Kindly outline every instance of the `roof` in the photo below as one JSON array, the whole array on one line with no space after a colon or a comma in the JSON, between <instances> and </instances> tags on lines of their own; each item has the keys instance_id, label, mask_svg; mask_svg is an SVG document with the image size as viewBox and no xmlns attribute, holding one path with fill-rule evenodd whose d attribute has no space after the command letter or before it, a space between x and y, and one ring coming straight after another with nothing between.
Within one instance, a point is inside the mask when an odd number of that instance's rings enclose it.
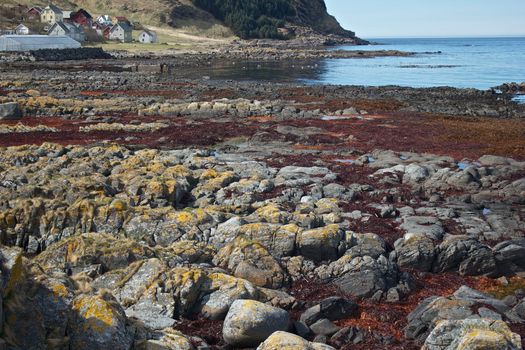
<instances>
[{"instance_id":1,"label":"roof","mask_svg":"<svg viewBox=\"0 0 525 350\"><path fill-rule=\"evenodd\" d=\"M60 8L52 4L51 4L44 9L49 9L56 13L62 14L63 12Z\"/></svg>"},{"instance_id":2,"label":"roof","mask_svg":"<svg viewBox=\"0 0 525 350\"><path fill-rule=\"evenodd\" d=\"M0 37L0 51L24 51L44 49L54 49L75 48L79 48L81 47L80 43L67 36L58 36L36 35L5 35Z\"/></svg>"},{"instance_id":3,"label":"roof","mask_svg":"<svg viewBox=\"0 0 525 350\"><path fill-rule=\"evenodd\" d=\"M116 28L120 26L124 31L132 31L132 27L128 25L129 24L122 22L120 22L116 24L111 28L111 32L112 31Z\"/></svg>"},{"instance_id":4,"label":"roof","mask_svg":"<svg viewBox=\"0 0 525 350\"><path fill-rule=\"evenodd\" d=\"M49 32L50 32L56 27L54 26L59 26L63 29L66 34L68 34L72 32L79 32L83 31L81 27L78 27L70 23L61 22L57 22L50 28Z\"/></svg>"},{"instance_id":5,"label":"roof","mask_svg":"<svg viewBox=\"0 0 525 350\"><path fill-rule=\"evenodd\" d=\"M153 37L156 36L156 32L152 31L148 29L145 29L141 32L144 33L148 34L148 35Z\"/></svg>"},{"instance_id":6,"label":"roof","mask_svg":"<svg viewBox=\"0 0 525 350\"><path fill-rule=\"evenodd\" d=\"M72 16L77 15L81 15L79 14L85 15L83 16L89 19L93 19L92 15L90 13L83 9L80 9L74 13L72 13Z\"/></svg>"},{"instance_id":7,"label":"roof","mask_svg":"<svg viewBox=\"0 0 525 350\"><path fill-rule=\"evenodd\" d=\"M26 11L29 12L31 11L34 10L40 13L42 10L42 8L37 6L35 6L30 8Z\"/></svg>"}]
</instances>

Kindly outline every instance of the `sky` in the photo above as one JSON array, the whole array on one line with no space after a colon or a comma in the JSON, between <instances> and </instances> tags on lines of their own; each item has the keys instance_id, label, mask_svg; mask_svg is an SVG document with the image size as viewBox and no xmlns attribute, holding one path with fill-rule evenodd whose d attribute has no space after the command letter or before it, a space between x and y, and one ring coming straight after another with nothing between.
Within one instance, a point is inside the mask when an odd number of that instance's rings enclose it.
<instances>
[{"instance_id":1,"label":"sky","mask_svg":"<svg viewBox=\"0 0 525 350\"><path fill-rule=\"evenodd\" d=\"M484 36L525 36L525 0L361 0L325 0L330 14L334 15L345 28L356 32L359 37L366 38L397 37L439 37Z\"/></svg>"}]
</instances>

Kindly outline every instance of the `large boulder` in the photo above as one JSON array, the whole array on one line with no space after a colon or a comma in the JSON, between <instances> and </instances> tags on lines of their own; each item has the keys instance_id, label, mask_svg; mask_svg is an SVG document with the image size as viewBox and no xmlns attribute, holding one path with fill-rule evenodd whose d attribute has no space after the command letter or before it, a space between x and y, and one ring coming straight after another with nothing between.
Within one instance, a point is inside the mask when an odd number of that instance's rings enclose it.
<instances>
[{"instance_id":1,"label":"large boulder","mask_svg":"<svg viewBox=\"0 0 525 350\"><path fill-rule=\"evenodd\" d=\"M22 113L19 107L18 103L10 102L12 103L8 103L0 104L0 120L18 120L22 118Z\"/></svg>"},{"instance_id":2,"label":"large boulder","mask_svg":"<svg viewBox=\"0 0 525 350\"><path fill-rule=\"evenodd\" d=\"M228 269L233 272L235 277L243 278L253 283L258 286L272 288L276 289L282 287L286 280L285 273L277 261L271 255L266 248L259 243L246 239L245 237L239 236L231 243L227 245L218 252L213 261L218 266Z\"/></svg>"},{"instance_id":3,"label":"large boulder","mask_svg":"<svg viewBox=\"0 0 525 350\"><path fill-rule=\"evenodd\" d=\"M252 300L237 300L232 305L226 317L223 327L223 338L229 344L236 347L253 347L257 346L268 338L273 333L277 331L286 331L289 326L290 318L287 311Z\"/></svg>"},{"instance_id":4,"label":"large boulder","mask_svg":"<svg viewBox=\"0 0 525 350\"><path fill-rule=\"evenodd\" d=\"M408 316L408 324L405 329L405 336L410 339L416 339L423 341L441 321L449 321L480 318L490 318L493 320L500 320L504 318L511 319L517 319L512 309L500 300L496 299L489 295L470 288L466 286L462 286L449 297L430 297L421 302Z\"/></svg>"},{"instance_id":5,"label":"large boulder","mask_svg":"<svg viewBox=\"0 0 525 350\"><path fill-rule=\"evenodd\" d=\"M80 295L72 302L72 310L71 321L69 325L69 332L71 348L82 350L94 349L109 350L127 350L131 349L133 342L133 334L127 326L127 319L123 309L113 296L107 292L102 292L97 295Z\"/></svg>"},{"instance_id":6,"label":"large boulder","mask_svg":"<svg viewBox=\"0 0 525 350\"><path fill-rule=\"evenodd\" d=\"M412 268L421 271L431 271L435 256L435 248L434 241L425 234L407 234L401 239L395 242L395 250L397 257L397 262L400 267Z\"/></svg>"},{"instance_id":7,"label":"large boulder","mask_svg":"<svg viewBox=\"0 0 525 350\"><path fill-rule=\"evenodd\" d=\"M484 319L465 319L463 320L453 320L443 321L438 324L431 333L426 340L422 350L479 350L484 349L507 350L516 350L522 348L521 337L510 330L506 323L500 320Z\"/></svg>"},{"instance_id":8,"label":"large boulder","mask_svg":"<svg viewBox=\"0 0 525 350\"><path fill-rule=\"evenodd\" d=\"M334 348L325 344L319 343L313 343L308 341L304 339L299 336L289 333L281 331L277 331L265 340L256 350L335 350Z\"/></svg>"},{"instance_id":9,"label":"large boulder","mask_svg":"<svg viewBox=\"0 0 525 350\"><path fill-rule=\"evenodd\" d=\"M301 254L305 257L315 261L336 260L341 254L342 249L341 244L343 243L344 233L336 223L328 226L301 232L297 235L297 245Z\"/></svg>"}]
</instances>

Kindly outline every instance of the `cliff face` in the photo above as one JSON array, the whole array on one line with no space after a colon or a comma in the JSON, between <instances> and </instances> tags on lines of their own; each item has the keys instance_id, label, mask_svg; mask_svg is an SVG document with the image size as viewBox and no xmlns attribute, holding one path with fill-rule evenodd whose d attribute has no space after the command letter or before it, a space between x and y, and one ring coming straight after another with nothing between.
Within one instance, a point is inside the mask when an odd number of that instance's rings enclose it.
<instances>
[{"instance_id":1,"label":"cliff face","mask_svg":"<svg viewBox=\"0 0 525 350\"><path fill-rule=\"evenodd\" d=\"M329 15L324 0L203 0L192 0L193 5L211 14L217 19L221 21L243 39L256 38L284 38L282 27L300 27L304 30L326 35L336 35L347 38L354 38L356 33L344 29L333 16Z\"/></svg>"},{"instance_id":2,"label":"cliff face","mask_svg":"<svg viewBox=\"0 0 525 350\"><path fill-rule=\"evenodd\" d=\"M328 13L324 0L293 0L296 11L295 19L293 20L296 24L306 26L312 28L313 30L322 34L332 34L347 37L355 37L355 33L351 31L344 29L335 18Z\"/></svg>"}]
</instances>

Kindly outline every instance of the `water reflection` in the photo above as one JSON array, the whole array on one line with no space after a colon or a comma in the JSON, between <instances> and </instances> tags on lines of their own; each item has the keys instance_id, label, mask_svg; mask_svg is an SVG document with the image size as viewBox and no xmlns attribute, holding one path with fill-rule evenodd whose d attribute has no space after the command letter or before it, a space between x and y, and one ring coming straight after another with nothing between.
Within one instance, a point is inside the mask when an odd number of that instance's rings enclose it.
<instances>
[{"instance_id":1,"label":"water reflection","mask_svg":"<svg viewBox=\"0 0 525 350\"><path fill-rule=\"evenodd\" d=\"M174 73L178 76L184 78L208 78L214 80L260 81L288 82L305 81L316 81L320 80L322 76L326 74L328 69L328 61L309 61L311 62L297 64L293 62L261 61L239 61L214 64L196 69L185 69Z\"/></svg>"}]
</instances>

